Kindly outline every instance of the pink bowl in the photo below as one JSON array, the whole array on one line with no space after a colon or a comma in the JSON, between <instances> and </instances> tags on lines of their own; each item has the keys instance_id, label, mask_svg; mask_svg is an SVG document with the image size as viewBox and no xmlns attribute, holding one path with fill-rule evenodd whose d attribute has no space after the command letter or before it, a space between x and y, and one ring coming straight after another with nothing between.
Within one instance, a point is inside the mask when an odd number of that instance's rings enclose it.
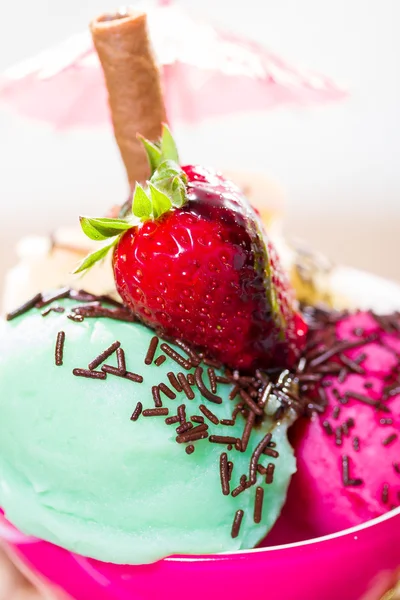
<instances>
[{"instance_id":1,"label":"pink bowl","mask_svg":"<svg viewBox=\"0 0 400 600\"><path fill-rule=\"evenodd\" d=\"M400 565L400 508L382 517L340 533L308 541L227 554L194 557L184 556L171 557L151 565L127 566L108 564L78 556L52 544L23 536L2 517L0 521L0 537L17 560L29 569L77 600L152 600L172 597L176 600L202 600L216 597L220 600L338 600L359 600L375 578Z\"/></svg>"}]
</instances>

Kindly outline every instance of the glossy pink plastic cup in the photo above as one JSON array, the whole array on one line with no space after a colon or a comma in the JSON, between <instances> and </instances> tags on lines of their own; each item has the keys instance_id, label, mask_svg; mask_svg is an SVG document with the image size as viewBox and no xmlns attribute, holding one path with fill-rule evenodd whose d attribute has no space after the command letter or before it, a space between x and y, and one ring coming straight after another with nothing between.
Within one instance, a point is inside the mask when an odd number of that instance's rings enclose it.
<instances>
[{"instance_id":1,"label":"glossy pink plastic cup","mask_svg":"<svg viewBox=\"0 0 400 600\"><path fill-rule=\"evenodd\" d=\"M227 554L191 557L187 556L172 557L150 565L134 566L112 565L78 556L54 545L23 536L2 518L0 525L0 535L12 555L26 567L76 600L157 600L172 598L176 600L201 600L205 598L223 600L360 600L377 576L395 570L400 564L400 508L384 516L357 527L339 533L309 541Z\"/></svg>"}]
</instances>

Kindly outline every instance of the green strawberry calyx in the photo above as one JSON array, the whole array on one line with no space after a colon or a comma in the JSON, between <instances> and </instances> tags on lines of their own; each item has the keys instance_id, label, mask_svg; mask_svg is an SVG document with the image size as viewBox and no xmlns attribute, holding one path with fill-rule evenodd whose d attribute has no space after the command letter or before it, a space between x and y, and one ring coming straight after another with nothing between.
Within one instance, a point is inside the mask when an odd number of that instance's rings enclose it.
<instances>
[{"instance_id":1,"label":"green strawberry calyx","mask_svg":"<svg viewBox=\"0 0 400 600\"><path fill-rule=\"evenodd\" d=\"M175 142L167 125L163 124L161 139L157 142L151 142L139 134L138 137L145 149L151 169L151 176L144 186L136 182L132 200L132 208L128 215L118 218L102 218L80 217L80 224L83 231L90 239L101 242L107 241L100 249L90 254L79 264L73 273L81 273L89 269L97 262L105 258L110 250L117 244L121 236L128 230L138 226L145 221L158 219L164 214L173 209L180 208L187 203L187 196L186 192L187 176L179 165L179 158Z\"/></svg>"}]
</instances>

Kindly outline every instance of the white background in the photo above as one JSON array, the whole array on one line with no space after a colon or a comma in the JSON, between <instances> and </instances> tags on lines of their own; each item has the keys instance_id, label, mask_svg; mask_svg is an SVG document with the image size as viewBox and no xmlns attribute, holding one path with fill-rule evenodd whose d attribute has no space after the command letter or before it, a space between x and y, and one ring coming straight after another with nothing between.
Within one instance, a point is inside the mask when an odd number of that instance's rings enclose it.
<instances>
[{"instance_id":1,"label":"white background","mask_svg":"<svg viewBox=\"0 0 400 600\"><path fill-rule=\"evenodd\" d=\"M260 170L279 180L286 190L288 211L287 230L307 239L337 260L372 270L400 280L399 254L400 246L400 0L261 0L181 0L180 4L187 9L261 41L291 61L328 74L351 92L351 99L342 104L296 111L283 108L259 116L237 116L190 130L179 128L177 134L186 160L200 160L223 167L236 167ZM124 200L126 191L123 171L111 135L104 131L57 134L50 129L12 116L0 109L0 271L13 260L12 245L16 238L30 231L47 232L58 223L73 223L78 213L101 213L107 206ZM0 70L85 28L89 20L101 11L115 8L114 0L1 0L0 39Z\"/></svg>"}]
</instances>

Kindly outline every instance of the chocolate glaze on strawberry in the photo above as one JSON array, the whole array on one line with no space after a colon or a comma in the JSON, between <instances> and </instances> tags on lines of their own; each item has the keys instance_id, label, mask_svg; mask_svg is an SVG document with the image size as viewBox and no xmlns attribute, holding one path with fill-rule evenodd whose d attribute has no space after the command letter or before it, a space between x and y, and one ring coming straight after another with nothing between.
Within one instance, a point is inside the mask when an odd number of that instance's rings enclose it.
<instances>
[{"instance_id":1,"label":"chocolate glaze on strawberry","mask_svg":"<svg viewBox=\"0 0 400 600\"><path fill-rule=\"evenodd\" d=\"M274 364L281 366L293 364L303 345L305 328L300 317L296 316L292 308L292 294L271 245L267 250L258 218L236 186L214 173L199 167L184 167L188 179L187 204L181 208L169 211L156 221L148 221L139 227L128 231L122 236L114 252L114 271L117 288L125 303L130 306L142 321L165 336L186 340L202 350L206 350L226 365L243 370ZM272 304L277 293L280 315Z\"/></svg>"},{"instance_id":2,"label":"chocolate glaze on strawberry","mask_svg":"<svg viewBox=\"0 0 400 600\"><path fill-rule=\"evenodd\" d=\"M274 249L262 228L261 221L238 187L215 172L196 166L178 167L176 149L169 133L165 128L166 141L162 140L159 145L144 141L153 172L146 191L137 184L131 206L137 221L83 219L83 228L95 239L105 239L108 227L110 237L119 234L113 253L113 263L116 287L124 302L140 320L164 337L185 341L231 368L250 371L256 368L293 366L304 346L307 328L294 306L294 295Z\"/></svg>"}]
</instances>

